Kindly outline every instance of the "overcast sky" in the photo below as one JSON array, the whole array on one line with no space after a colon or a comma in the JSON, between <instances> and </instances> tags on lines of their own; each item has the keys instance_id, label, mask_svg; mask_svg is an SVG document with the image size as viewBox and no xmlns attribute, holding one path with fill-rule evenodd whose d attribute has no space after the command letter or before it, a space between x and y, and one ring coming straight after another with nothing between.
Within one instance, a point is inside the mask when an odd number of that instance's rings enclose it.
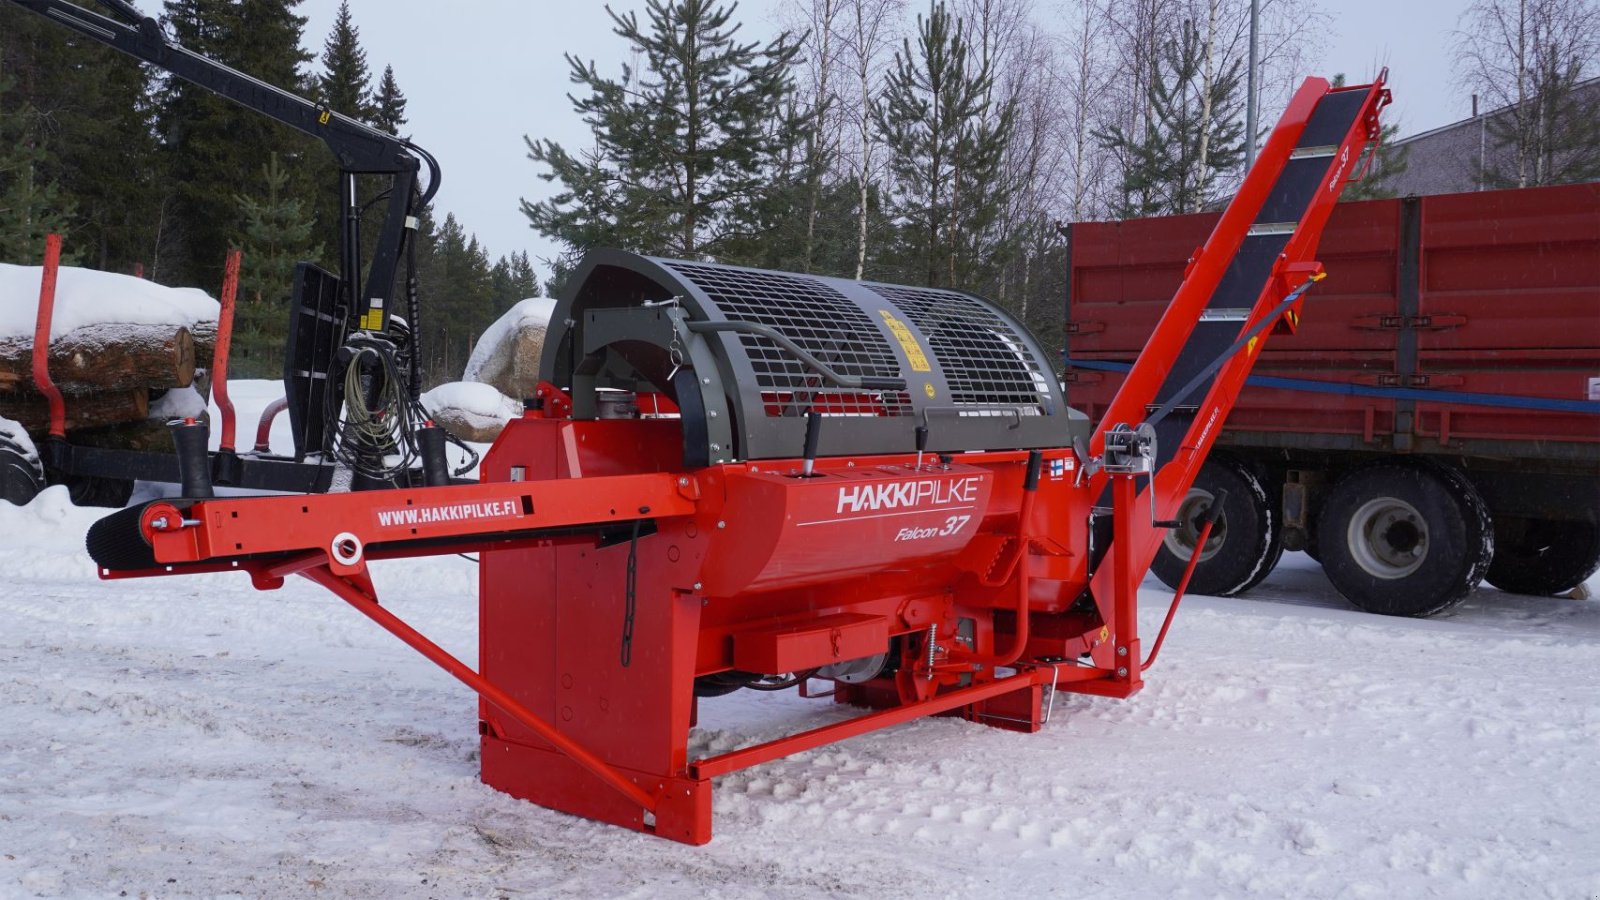
<instances>
[{"instance_id":1,"label":"overcast sky","mask_svg":"<svg viewBox=\"0 0 1600 900\"><path fill-rule=\"evenodd\" d=\"M549 137L572 148L586 143L586 132L571 109L565 51L597 61L602 74L617 74L625 51L598 0L473 0L443 4L434 0L349 0L374 76L391 63L409 102L409 136L439 158L445 175L436 208L456 214L496 256L526 249L536 258L551 256L556 247L530 230L518 207L519 197L545 197L550 186L536 178L540 168L527 159L522 136ZM1394 116L1405 136L1463 118L1470 112L1470 100L1453 91L1450 64L1450 34L1468 0L1343 0L1323 4L1334 19L1332 34L1306 34L1308 43L1322 52L1319 76L1342 72L1359 84L1387 63L1395 97ZM307 40L319 54L339 0L305 0L300 11L309 17ZM753 34L770 35L774 0L743 0L739 14ZM616 10L643 9L644 0L613 0ZM1279 110L1263 110L1262 121L1274 122ZM1073 0L1036 0L1041 8ZM156 0L139 0L146 9L155 9Z\"/></svg>"}]
</instances>

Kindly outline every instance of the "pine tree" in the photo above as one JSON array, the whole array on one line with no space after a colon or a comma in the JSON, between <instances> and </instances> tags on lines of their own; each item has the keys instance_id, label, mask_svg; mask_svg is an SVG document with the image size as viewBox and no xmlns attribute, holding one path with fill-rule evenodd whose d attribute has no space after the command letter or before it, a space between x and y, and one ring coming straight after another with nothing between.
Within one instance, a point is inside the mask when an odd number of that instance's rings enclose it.
<instances>
[{"instance_id":1,"label":"pine tree","mask_svg":"<svg viewBox=\"0 0 1600 900\"><path fill-rule=\"evenodd\" d=\"M423 209L419 215L418 240L419 291L422 301L422 321L419 330L424 350L423 367L429 384L458 380L476 338L515 300L498 302L494 273L484 249L451 213L438 225L430 209Z\"/></svg>"},{"instance_id":2,"label":"pine tree","mask_svg":"<svg viewBox=\"0 0 1600 900\"><path fill-rule=\"evenodd\" d=\"M340 3L332 29L325 41L321 61L323 69L317 80L317 100L329 108L352 118L365 121L375 118L377 111L370 87L370 77L364 49L360 45L359 29L353 23L348 0Z\"/></svg>"},{"instance_id":3,"label":"pine tree","mask_svg":"<svg viewBox=\"0 0 1600 900\"><path fill-rule=\"evenodd\" d=\"M373 100L365 51L360 44L359 29L354 25L348 2L341 2L333 25L325 41L321 59L321 72L316 75L313 93L318 102L337 112L362 121L372 121L379 110ZM326 153L320 153L310 164L317 174L317 184L325 187L314 192L312 207L314 214L316 233L334 240L342 234L341 209L340 169L338 161ZM378 189L365 183L367 179L358 178L357 202L363 208ZM376 220L364 223L362 231L362 246L369 249L380 227Z\"/></svg>"},{"instance_id":4,"label":"pine tree","mask_svg":"<svg viewBox=\"0 0 1600 900\"><path fill-rule=\"evenodd\" d=\"M274 377L280 372L294 268L300 259L319 256L322 248L312 245L313 223L303 200L290 193L290 175L276 156L272 156L261 174L266 190L262 196L235 198L246 220L238 243L243 254L233 348L234 370L245 377Z\"/></svg>"},{"instance_id":5,"label":"pine tree","mask_svg":"<svg viewBox=\"0 0 1600 900\"><path fill-rule=\"evenodd\" d=\"M1241 70L1237 62L1208 79L1205 70L1205 47L1193 21L1184 22L1179 36L1164 43L1148 82L1147 102L1152 114L1142 133L1133 133L1116 126L1095 133L1098 140L1118 158L1123 172L1120 198L1113 203L1113 214L1121 218L1199 212L1215 202L1219 177L1235 169L1243 159L1243 124L1239 121Z\"/></svg>"},{"instance_id":6,"label":"pine tree","mask_svg":"<svg viewBox=\"0 0 1600 900\"><path fill-rule=\"evenodd\" d=\"M308 158L325 159L327 151L309 138L180 80L168 78L157 118L168 162L167 174L174 191L171 218L181 225L179 258L161 276L175 283L212 285L220 283L222 263L231 237L241 232L245 223L237 197L258 195L264 186L259 180L274 155L289 175L289 191L300 196L314 190L332 192L333 185L320 182L306 167ZM167 0L165 20L180 44L269 83L294 91L302 85L301 67L312 58L300 48L305 19L293 12L302 0Z\"/></svg>"},{"instance_id":7,"label":"pine tree","mask_svg":"<svg viewBox=\"0 0 1600 900\"><path fill-rule=\"evenodd\" d=\"M373 97L374 112L371 123L377 127L392 134L400 135L402 127L408 122L405 114L407 100L399 88L392 66L385 66L383 75Z\"/></svg>"},{"instance_id":8,"label":"pine tree","mask_svg":"<svg viewBox=\"0 0 1600 900\"><path fill-rule=\"evenodd\" d=\"M751 242L760 238L759 213L773 189L770 177L793 134L773 125L774 110L781 110L794 87L785 70L796 50L786 34L764 45L738 42L731 7L714 0L648 0L646 28L635 14L619 15L609 10L616 34L628 42L645 62L643 72L625 67L620 81L601 77L595 66L568 55L572 82L587 89L587 96L573 98L574 108L592 128L594 147L574 155L553 141L527 139L530 159L549 168L539 177L562 185L556 197L535 203L524 200L521 207L534 229L565 244L571 255L601 244L695 259L749 251Z\"/></svg>"},{"instance_id":9,"label":"pine tree","mask_svg":"<svg viewBox=\"0 0 1600 900\"><path fill-rule=\"evenodd\" d=\"M35 265L43 254L46 236L52 232L67 233L74 211L56 183L42 171L46 154L38 141L37 110L30 105L10 102L16 91L16 80L7 74L6 57L0 54L0 262ZM70 264L76 260L75 248L67 241L62 259Z\"/></svg>"},{"instance_id":10,"label":"pine tree","mask_svg":"<svg viewBox=\"0 0 1600 900\"><path fill-rule=\"evenodd\" d=\"M0 8L0 65L13 87L4 105L12 113L27 107L33 123L31 142L40 157L30 169L36 185L54 185L74 210L71 249L84 261L103 269L129 271L135 262L153 260L161 194L150 117L150 75L138 62L91 40L8 4Z\"/></svg>"},{"instance_id":11,"label":"pine tree","mask_svg":"<svg viewBox=\"0 0 1600 900\"><path fill-rule=\"evenodd\" d=\"M997 262L987 248L975 247L964 236L984 232L1002 212L1007 199L1000 167L1014 121L1014 109L1008 100L996 115L989 115L992 74L985 60L974 59L962 24L941 2L934 5L927 16L918 16L915 46L908 37L896 55L884 89L875 107L875 119L882 134L892 180L890 212L901 223L899 247L903 277L933 286L958 287L970 285L979 267Z\"/></svg>"}]
</instances>

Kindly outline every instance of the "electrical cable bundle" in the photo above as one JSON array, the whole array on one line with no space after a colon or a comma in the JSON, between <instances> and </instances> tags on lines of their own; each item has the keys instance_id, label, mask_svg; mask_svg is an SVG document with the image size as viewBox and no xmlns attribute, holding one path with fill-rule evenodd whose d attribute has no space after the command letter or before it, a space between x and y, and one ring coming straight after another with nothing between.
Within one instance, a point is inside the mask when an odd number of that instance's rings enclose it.
<instances>
[{"instance_id":1,"label":"electrical cable bundle","mask_svg":"<svg viewBox=\"0 0 1600 900\"><path fill-rule=\"evenodd\" d=\"M352 471L370 479L388 481L406 477L408 470L418 467L420 456L414 431L433 423L431 413L412 395L393 343L377 335L353 334L342 352L344 367L341 381L343 414L337 428L330 430L331 456ZM479 456L468 444L446 430L445 439L465 452L466 460L452 472L459 477L478 463ZM368 382L373 403L369 405Z\"/></svg>"}]
</instances>

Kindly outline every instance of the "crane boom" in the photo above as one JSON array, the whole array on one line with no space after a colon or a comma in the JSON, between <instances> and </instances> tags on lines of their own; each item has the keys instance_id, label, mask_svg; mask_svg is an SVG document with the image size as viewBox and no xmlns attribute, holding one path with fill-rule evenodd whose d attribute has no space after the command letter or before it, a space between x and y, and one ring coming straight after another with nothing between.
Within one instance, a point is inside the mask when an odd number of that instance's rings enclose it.
<instances>
[{"instance_id":1,"label":"crane boom","mask_svg":"<svg viewBox=\"0 0 1600 900\"><path fill-rule=\"evenodd\" d=\"M349 324L372 322L379 331L389 325L388 315L368 317L370 313L391 308L397 292L397 270L411 233L407 226L415 211L431 199L440 184L440 170L431 156L407 140L364 123L185 48L168 37L154 18L144 15L128 0L99 0L121 18L107 17L67 0L0 0L37 14L262 115L320 140L333 152L341 167L340 277ZM387 175L393 178L385 217L365 279L361 279L360 210L356 200L355 181L357 175ZM424 191L418 195L420 170L425 166L430 170Z\"/></svg>"}]
</instances>

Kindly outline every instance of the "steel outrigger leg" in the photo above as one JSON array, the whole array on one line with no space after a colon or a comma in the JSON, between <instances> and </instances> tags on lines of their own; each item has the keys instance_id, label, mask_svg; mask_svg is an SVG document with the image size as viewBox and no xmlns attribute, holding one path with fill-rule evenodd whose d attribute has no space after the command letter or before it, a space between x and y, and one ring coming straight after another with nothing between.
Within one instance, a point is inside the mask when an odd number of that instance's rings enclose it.
<instances>
[{"instance_id":1,"label":"steel outrigger leg","mask_svg":"<svg viewBox=\"0 0 1600 900\"><path fill-rule=\"evenodd\" d=\"M581 745L561 733L552 725L529 710L501 689L380 605L364 568L355 576L341 576L330 570L325 555L315 554L269 569L267 575L274 577L298 574L326 588L472 689L490 703L535 732L558 752L566 756L625 797L653 814L660 800Z\"/></svg>"}]
</instances>

